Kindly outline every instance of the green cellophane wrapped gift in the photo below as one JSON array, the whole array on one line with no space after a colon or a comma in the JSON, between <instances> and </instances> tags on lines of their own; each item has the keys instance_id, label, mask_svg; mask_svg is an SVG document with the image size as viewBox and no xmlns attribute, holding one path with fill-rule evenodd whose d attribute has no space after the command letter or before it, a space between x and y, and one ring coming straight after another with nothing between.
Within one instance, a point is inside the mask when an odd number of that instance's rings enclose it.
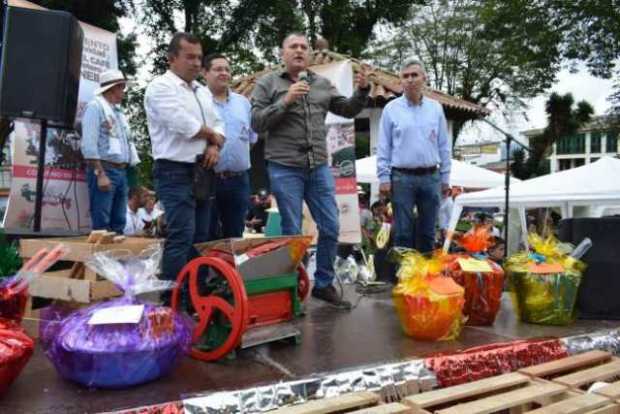
<instances>
[{"instance_id":1,"label":"green cellophane wrapped gift","mask_svg":"<svg viewBox=\"0 0 620 414\"><path fill-rule=\"evenodd\" d=\"M577 294L585 264L573 258L568 254L573 250L571 245L560 243L552 236L544 239L535 234L530 234L528 239L534 251L533 253L525 252L518 253L510 257L507 262L506 268L511 287L511 294L517 314L522 321L536 324L555 325L567 325L572 323L575 319L576 314L575 309Z\"/></svg>"}]
</instances>

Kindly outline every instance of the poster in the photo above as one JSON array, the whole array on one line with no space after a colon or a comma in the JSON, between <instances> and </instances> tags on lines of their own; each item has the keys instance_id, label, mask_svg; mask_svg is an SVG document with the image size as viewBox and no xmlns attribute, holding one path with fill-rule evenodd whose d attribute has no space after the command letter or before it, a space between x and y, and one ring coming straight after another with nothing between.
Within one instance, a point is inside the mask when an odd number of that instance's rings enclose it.
<instances>
[{"instance_id":1,"label":"poster","mask_svg":"<svg viewBox=\"0 0 620 414\"><path fill-rule=\"evenodd\" d=\"M79 136L72 130L48 128L46 152L46 163L43 186L44 190L41 223L42 231L57 230L78 234L88 232L90 225L89 205L84 162L79 147ZM12 147L12 178L9 199L3 225L8 231L13 230L26 231L32 229L33 222L40 129L39 121L19 119L15 121L15 129L10 139ZM80 120L87 104L91 100L99 83L99 75L106 70L118 68L118 60L115 34L84 23L80 22L84 35L78 105L76 113L76 124ZM23 0L10 0L9 5L18 7L43 8Z\"/></svg>"},{"instance_id":2,"label":"poster","mask_svg":"<svg viewBox=\"0 0 620 414\"><path fill-rule=\"evenodd\" d=\"M336 182L336 199L339 209L340 231L339 242L357 244L361 243L361 234L356 175L355 174L355 137L354 120L328 113L326 118L327 134L328 163ZM353 92L353 70L350 60L326 65L314 66L312 70L329 79L343 96L351 96Z\"/></svg>"}]
</instances>

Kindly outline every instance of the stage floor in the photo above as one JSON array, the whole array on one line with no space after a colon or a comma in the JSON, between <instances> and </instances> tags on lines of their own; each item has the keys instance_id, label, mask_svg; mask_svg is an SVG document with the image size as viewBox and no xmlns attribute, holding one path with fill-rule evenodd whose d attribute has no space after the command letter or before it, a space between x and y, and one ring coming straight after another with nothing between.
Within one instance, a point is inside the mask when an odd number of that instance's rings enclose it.
<instances>
[{"instance_id":1,"label":"stage floor","mask_svg":"<svg viewBox=\"0 0 620 414\"><path fill-rule=\"evenodd\" d=\"M256 385L305 377L315 373L339 371L356 367L419 358L438 352L454 351L480 345L517 339L549 336L562 337L620 327L620 321L580 321L569 327L547 327L519 323L512 313L510 301L505 297L502 309L493 327L465 327L458 341L428 343L411 340L402 333L388 292L363 298L352 312L344 312L328 307L322 307L319 302L308 299L306 316L298 320L297 324L303 335L301 344L276 343L240 352L237 359L208 364L186 358L170 376L151 383L125 390L90 390L61 379L38 346L33 357L20 376L0 401L0 412L16 414L61 413L90 413L125 409L177 400L187 394L252 387ZM349 287L346 295L355 302L356 293Z\"/></svg>"}]
</instances>

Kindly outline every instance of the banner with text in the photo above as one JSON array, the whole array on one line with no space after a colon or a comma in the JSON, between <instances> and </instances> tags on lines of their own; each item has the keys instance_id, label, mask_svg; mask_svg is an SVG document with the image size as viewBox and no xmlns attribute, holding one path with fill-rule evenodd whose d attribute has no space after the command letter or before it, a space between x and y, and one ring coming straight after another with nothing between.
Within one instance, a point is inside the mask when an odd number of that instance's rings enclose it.
<instances>
[{"instance_id":1,"label":"banner with text","mask_svg":"<svg viewBox=\"0 0 620 414\"><path fill-rule=\"evenodd\" d=\"M361 243L361 233L355 169L355 137L354 120L328 113L326 118L327 132L327 147L329 156L328 162L335 179L336 187L336 198L339 208L340 230L339 241L343 243ZM329 79L343 96L351 97L353 93L353 69L349 60L341 62L337 62L325 65L311 67L313 71Z\"/></svg>"}]
</instances>

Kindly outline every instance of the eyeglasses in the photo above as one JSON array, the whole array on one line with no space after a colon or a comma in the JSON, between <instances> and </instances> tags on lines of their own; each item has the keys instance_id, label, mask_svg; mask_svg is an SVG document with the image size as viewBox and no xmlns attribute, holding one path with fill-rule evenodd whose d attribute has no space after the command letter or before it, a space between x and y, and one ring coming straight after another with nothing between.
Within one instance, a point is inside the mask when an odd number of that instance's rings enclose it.
<instances>
[{"instance_id":1,"label":"eyeglasses","mask_svg":"<svg viewBox=\"0 0 620 414\"><path fill-rule=\"evenodd\" d=\"M420 75L419 73L413 72L412 73L408 73L402 74L403 79L413 78L414 79L419 77Z\"/></svg>"}]
</instances>

